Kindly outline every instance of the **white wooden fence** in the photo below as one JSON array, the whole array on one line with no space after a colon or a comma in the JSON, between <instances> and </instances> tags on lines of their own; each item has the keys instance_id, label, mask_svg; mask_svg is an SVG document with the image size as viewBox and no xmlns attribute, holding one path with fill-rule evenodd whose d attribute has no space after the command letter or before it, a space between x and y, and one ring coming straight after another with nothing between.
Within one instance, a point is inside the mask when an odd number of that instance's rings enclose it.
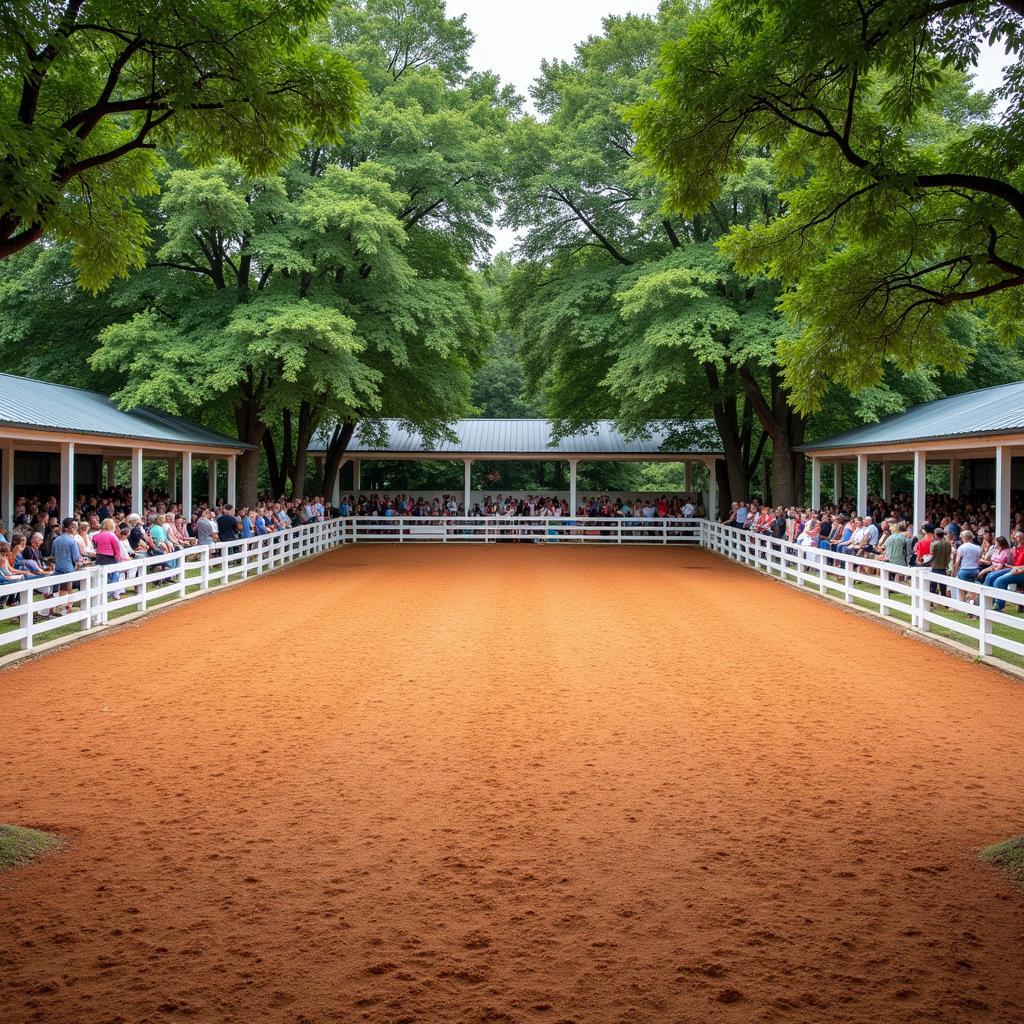
<instances>
[{"instance_id":1,"label":"white wooden fence","mask_svg":"<svg viewBox=\"0 0 1024 1024\"><path fill-rule=\"evenodd\" d=\"M353 543L501 543L516 542L594 544L699 544L701 539L701 521L696 519L645 519L545 517L492 517L354 517L348 519L347 540Z\"/></svg>"},{"instance_id":2,"label":"white wooden fence","mask_svg":"<svg viewBox=\"0 0 1024 1024\"><path fill-rule=\"evenodd\" d=\"M89 567L55 579L26 580L0 587L0 664L85 631L106 628L125 618L243 581L345 544L388 543L494 544L501 543L700 546L782 581L873 613L987 659L1024 665L1024 615L1024 594L938 576L925 568L910 568L789 543L701 519L610 519L554 517L415 518L356 517L300 526L266 536L190 548L172 555L157 555L108 566ZM74 585L71 594L58 594L60 585ZM994 602L1005 601L1007 610L996 611Z\"/></svg>"},{"instance_id":3,"label":"white wooden fence","mask_svg":"<svg viewBox=\"0 0 1024 1024\"><path fill-rule=\"evenodd\" d=\"M1024 657L1024 618L1019 614L1024 606L1024 594L935 574L926 567L903 567L861 557L802 546L711 522L701 523L701 546L780 580L903 624L910 630L969 651L986 660L993 658L1002 665ZM996 601L1005 602L1005 610L999 612L992 607ZM1024 574L1020 584L1024 591Z\"/></svg>"},{"instance_id":4,"label":"white wooden fence","mask_svg":"<svg viewBox=\"0 0 1024 1024\"><path fill-rule=\"evenodd\" d=\"M345 528L343 519L310 524L259 537L211 545L194 546L172 555L156 555L106 566L93 566L57 577L22 581L0 585L0 664L50 642L70 639L78 632L106 627L133 614L196 596L214 588L237 583L344 544ZM71 594L59 594L60 587L72 585ZM7 605L12 598L19 603Z\"/></svg>"}]
</instances>

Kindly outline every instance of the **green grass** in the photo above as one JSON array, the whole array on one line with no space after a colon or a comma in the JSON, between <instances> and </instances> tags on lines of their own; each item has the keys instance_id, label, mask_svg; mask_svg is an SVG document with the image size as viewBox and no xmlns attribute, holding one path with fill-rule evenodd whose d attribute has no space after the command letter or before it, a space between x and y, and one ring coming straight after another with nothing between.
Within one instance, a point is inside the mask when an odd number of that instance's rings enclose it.
<instances>
[{"instance_id":1,"label":"green grass","mask_svg":"<svg viewBox=\"0 0 1024 1024\"><path fill-rule=\"evenodd\" d=\"M981 851L980 858L985 862L1004 870L1014 881L1024 883L1024 835L989 846Z\"/></svg>"},{"instance_id":2,"label":"green grass","mask_svg":"<svg viewBox=\"0 0 1024 1024\"><path fill-rule=\"evenodd\" d=\"M877 602L867 595L878 594L880 589L876 584L854 583L852 605L878 613ZM975 646L975 641L951 628L947 628L931 622L927 634L956 641L967 647ZM992 633L1024 644L1024 614L1022 614L1021 627L998 624L992 625ZM1013 652L994 647L991 657L1019 669L1024 669L1024 657ZM813 582L804 582L799 588L814 593L820 593L842 602L843 598L842 588L823 587ZM967 615L935 605L932 610L938 615L954 622L967 624L971 621ZM911 614L890 608L885 618L891 621L911 625ZM910 607L910 600L908 596L890 592L890 601ZM784 577L777 570L770 574L791 583L791 577ZM1008 614L1015 606L1011 601L1006 608Z\"/></svg>"},{"instance_id":3,"label":"green grass","mask_svg":"<svg viewBox=\"0 0 1024 1024\"><path fill-rule=\"evenodd\" d=\"M0 825L0 872L21 866L60 846L61 840L56 836L37 830L8 825Z\"/></svg>"}]
</instances>

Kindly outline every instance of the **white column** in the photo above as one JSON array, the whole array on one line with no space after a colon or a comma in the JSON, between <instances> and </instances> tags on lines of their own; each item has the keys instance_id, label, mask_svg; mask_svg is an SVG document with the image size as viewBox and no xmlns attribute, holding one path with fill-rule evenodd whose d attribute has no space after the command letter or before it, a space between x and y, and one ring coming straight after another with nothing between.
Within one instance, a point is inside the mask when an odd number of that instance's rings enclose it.
<instances>
[{"instance_id":1,"label":"white column","mask_svg":"<svg viewBox=\"0 0 1024 1024\"><path fill-rule=\"evenodd\" d=\"M952 498L959 498L959 482L961 465L960 460L955 458L950 460L950 473L949 496Z\"/></svg>"},{"instance_id":2,"label":"white column","mask_svg":"<svg viewBox=\"0 0 1024 1024\"><path fill-rule=\"evenodd\" d=\"M106 461L106 486L108 490L112 490L116 485L116 458L108 458Z\"/></svg>"},{"instance_id":3,"label":"white column","mask_svg":"<svg viewBox=\"0 0 1024 1024\"><path fill-rule=\"evenodd\" d=\"M862 516L867 514L868 508L868 456L865 454L857 454L857 514Z\"/></svg>"},{"instance_id":4,"label":"white column","mask_svg":"<svg viewBox=\"0 0 1024 1024\"><path fill-rule=\"evenodd\" d=\"M0 486L0 513L4 524L10 531L13 518L14 512L15 487L14 476L15 449L13 443L6 443L3 448L2 455L2 486ZM9 531L6 536L10 537Z\"/></svg>"},{"instance_id":5,"label":"white column","mask_svg":"<svg viewBox=\"0 0 1024 1024\"><path fill-rule=\"evenodd\" d=\"M463 504L464 514L468 516L471 510L471 468L474 461L466 459L464 462L464 502Z\"/></svg>"},{"instance_id":6,"label":"white column","mask_svg":"<svg viewBox=\"0 0 1024 1024\"><path fill-rule=\"evenodd\" d=\"M575 515L577 511L577 474L578 460L569 460L570 478L570 491L569 500L570 514Z\"/></svg>"},{"instance_id":7,"label":"white column","mask_svg":"<svg viewBox=\"0 0 1024 1024\"><path fill-rule=\"evenodd\" d=\"M60 444L60 506L62 519L73 516L74 512L75 487L74 466L75 444L71 442L65 442Z\"/></svg>"},{"instance_id":8,"label":"white column","mask_svg":"<svg viewBox=\"0 0 1024 1024\"><path fill-rule=\"evenodd\" d=\"M688 461L684 463L684 492L688 495L692 493L693 481L693 464Z\"/></svg>"},{"instance_id":9,"label":"white column","mask_svg":"<svg viewBox=\"0 0 1024 1024\"><path fill-rule=\"evenodd\" d=\"M891 500L892 496L891 475L891 463L887 461L882 463L882 494L883 500L887 502Z\"/></svg>"},{"instance_id":10,"label":"white column","mask_svg":"<svg viewBox=\"0 0 1024 1024\"><path fill-rule=\"evenodd\" d=\"M227 503L234 508L237 503L237 455L232 454L227 461Z\"/></svg>"},{"instance_id":11,"label":"white column","mask_svg":"<svg viewBox=\"0 0 1024 1024\"><path fill-rule=\"evenodd\" d=\"M174 458L167 459L168 475L168 489L169 499L172 503L177 501L178 492L177 481L177 466L178 460Z\"/></svg>"},{"instance_id":12,"label":"white column","mask_svg":"<svg viewBox=\"0 0 1024 1024\"><path fill-rule=\"evenodd\" d=\"M352 459L353 473L353 485L354 497L358 499L361 488L361 459Z\"/></svg>"},{"instance_id":13,"label":"white column","mask_svg":"<svg viewBox=\"0 0 1024 1024\"><path fill-rule=\"evenodd\" d=\"M1006 446L998 446L995 451L996 482L995 486L996 520L996 534L1009 537L1011 524L1011 476L1012 460L1010 448Z\"/></svg>"},{"instance_id":14,"label":"white column","mask_svg":"<svg viewBox=\"0 0 1024 1024\"><path fill-rule=\"evenodd\" d=\"M217 498L217 484L218 460L212 457L207 458L208 466L208 504L211 509L216 506Z\"/></svg>"},{"instance_id":15,"label":"white column","mask_svg":"<svg viewBox=\"0 0 1024 1024\"><path fill-rule=\"evenodd\" d=\"M712 522L718 521L718 508L717 467L716 460L711 460L705 464L708 466L708 506L706 509L706 517Z\"/></svg>"},{"instance_id":16,"label":"white column","mask_svg":"<svg viewBox=\"0 0 1024 1024\"><path fill-rule=\"evenodd\" d=\"M192 483L192 451L185 451L182 456L182 481L181 496L182 514L188 524L190 520L193 504Z\"/></svg>"},{"instance_id":17,"label":"white column","mask_svg":"<svg viewBox=\"0 0 1024 1024\"><path fill-rule=\"evenodd\" d=\"M133 448L131 459L131 507L133 513L141 515L143 511L143 448Z\"/></svg>"},{"instance_id":18,"label":"white column","mask_svg":"<svg viewBox=\"0 0 1024 1024\"><path fill-rule=\"evenodd\" d=\"M812 456L811 461L811 508L818 512L821 508L821 470L822 466L821 461L817 458Z\"/></svg>"},{"instance_id":19,"label":"white column","mask_svg":"<svg viewBox=\"0 0 1024 1024\"><path fill-rule=\"evenodd\" d=\"M333 481L331 481L331 493L330 500L332 507L336 508L340 505L341 499L341 487L340 480L341 466L339 466L335 473Z\"/></svg>"},{"instance_id":20,"label":"white column","mask_svg":"<svg viewBox=\"0 0 1024 1024\"><path fill-rule=\"evenodd\" d=\"M842 464L836 461L833 465L833 499L836 503L842 496Z\"/></svg>"},{"instance_id":21,"label":"white column","mask_svg":"<svg viewBox=\"0 0 1024 1024\"><path fill-rule=\"evenodd\" d=\"M918 530L925 521L926 509L926 479L927 459L926 452L916 449L913 454L913 509L914 521L912 525L914 532Z\"/></svg>"}]
</instances>

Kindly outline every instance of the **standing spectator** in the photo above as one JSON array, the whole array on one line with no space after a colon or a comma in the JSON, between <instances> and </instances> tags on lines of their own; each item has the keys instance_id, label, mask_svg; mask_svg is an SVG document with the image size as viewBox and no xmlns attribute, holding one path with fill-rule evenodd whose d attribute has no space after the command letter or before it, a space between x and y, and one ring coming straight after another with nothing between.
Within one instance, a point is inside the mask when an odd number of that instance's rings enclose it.
<instances>
[{"instance_id":1,"label":"standing spectator","mask_svg":"<svg viewBox=\"0 0 1024 1024\"><path fill-rule=\"evenodd\" d=\"M952 546L943 529L939 528L934 531L933 539L930 549L930 566L933 574L944 577L948 575L949 568L952 557ZM947 595L946 584L932 580L929 588L931 593L937 593L943 596Z\"/></svg>"},{"instance_id":2,"label":"standing spectator","mask_svg":"<svg viewBox=\"0 0 1024 1024\"><path fill-rule=\"evenodd\" d=\"M233 506L229 505L225 505L220 516L216 518L216 528L220 541L224 542L228 542L236 540L238 536L238 521L233 512Z\"/></svg>"},{"instance_id":3,"label":"standing spectator","mask_svg":"<svg viewBox=\"0 0 1024 1024\"><path fill-rule=\"evenodd\" d=\"M63 520L61 533L53 539L52 552L55 561L54 576L65 576L75 571L79 562L79 547L76 539L77 525L74 518L68 517ZM59 595L67 597L66 605L56 608L56 614L61 615L72 612L71 596L73 588L71 580L60 584Z\"/></svg>"},{"instance_id":4,"label":"standing spectator","mask_svg":"<svg viewBox=\"0 0 1024 1024\"><path fill-rule=\"evenodd\" d=\"M974 534L969 530L963 530L961 534L961 542L956 551L954 567L954 574L957 579L972 582L976 582L980 571L980 559L981 549L974 541ZM973 603L973 595L969 592L959 592L958 596L960 600L970 603Z\"/></svg>"}]
</instances>

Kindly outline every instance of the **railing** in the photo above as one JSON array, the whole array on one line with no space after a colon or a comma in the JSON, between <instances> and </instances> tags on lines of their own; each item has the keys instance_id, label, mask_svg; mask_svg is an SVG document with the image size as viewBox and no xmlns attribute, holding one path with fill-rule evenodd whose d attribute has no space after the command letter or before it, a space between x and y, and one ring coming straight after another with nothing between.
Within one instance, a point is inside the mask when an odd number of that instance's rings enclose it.
<instances>
[{"instance_id":1,"label":"railing","mask_svg":"<svg viewBox=\"0 0 1024 1024\"><path fill-rule=\"evenodd\" d=\"M93 566L59 576L26 580L0 585L0 662L54 641L71 639L78 632L113 625L120 619L260 575L343 544L346 531L343 519L295 527L263 536L209 545L197 545L172 554L160 554L104 566ZM71 593L59 594L61 587L71 587ZM20 603L7 605L14 598Z\"/></svg>"},{"instance_id":2,"label":"railing","mask_svg":"<svg viewBox=\"0 0 1024 1024\"><path fill-rule=\"evenodd\" d=\"M258 576L347 543L516 543L646 545L698 545L787 583L880 616L986 659L1024 669L1024 617L1014 613L1024 612L1024 594L930 573L926 567L912 568L791 543L700 519L616 519L553 517L407 518L358 517L305 525L272 534L84 569L61 576L0 585L0 663L84 631L106 628L128 617ZM71 594L58 594L59 588L71 586ZM1004 602L1008 610L996 610L995 602Z\"/></svg>"},{"instance_id":3,"label":"railing","mask_svg":"<svg viewBox=\"0 0 1024 1024\"><path fill-rule=\"evenodd\" d=\"M909 629L1001 664L1024 668L1024 622L1019 614L1024 608L1024 594L934 573L926 567L907 567L818 548L811 548L711 522L702 523L702 546L782 581L903 624ZM995 610L995 602L1004 602L1007 610ZM1024 591L1024 575L1020 575L1020 585Z\"/></svg>"},{"instance_id":4,"label":"railing","mask_svg":"<svg viewBox=\"0 0 1024 1024\"><path fill-rule=\"evenodd\" d=\"M346 519L348 541L355 543L507 543L514 542L592 544L700 544L702 522L696 519L588 518L558 516L546 517L490 517L354 517Z\"/></svg>"}]
</instances>

